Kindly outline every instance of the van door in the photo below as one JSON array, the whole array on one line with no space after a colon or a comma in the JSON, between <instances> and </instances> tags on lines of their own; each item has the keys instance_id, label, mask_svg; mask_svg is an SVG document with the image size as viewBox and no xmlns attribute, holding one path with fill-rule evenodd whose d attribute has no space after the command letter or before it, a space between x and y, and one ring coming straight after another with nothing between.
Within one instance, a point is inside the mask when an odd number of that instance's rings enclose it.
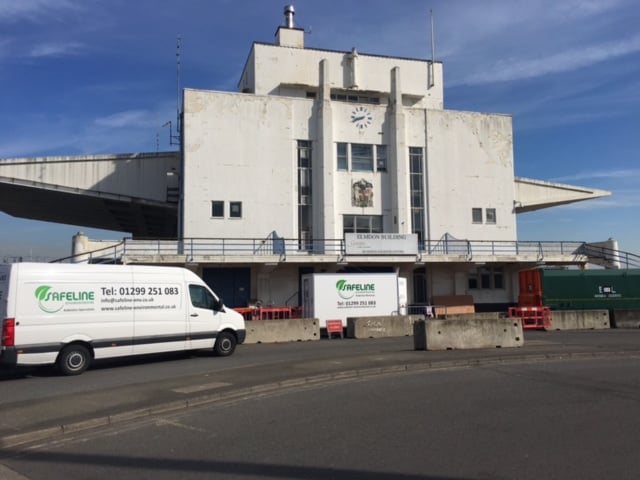
<instances>
[{"instance_id":1,"label":"van door","mask_svg":"<svg viewBox=\"0 0 640 480\"><path fill-rule=\"evenodd\" d=\"M188 348L195 349L205 349L212 348L214 343L215 337L219 330L222 304L219 299L212 294L207 288L202 285L194 284L189 284L189 294L190 300L188 308L189 317L189 333Z\"/></svg>"}]
</instances>

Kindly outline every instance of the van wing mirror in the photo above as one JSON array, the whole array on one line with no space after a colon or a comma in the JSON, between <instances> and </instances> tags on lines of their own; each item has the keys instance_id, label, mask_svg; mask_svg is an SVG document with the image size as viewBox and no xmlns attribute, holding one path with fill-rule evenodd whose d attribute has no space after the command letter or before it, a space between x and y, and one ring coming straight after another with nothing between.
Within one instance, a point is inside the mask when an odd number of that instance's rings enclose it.
<instances>
[{"instance_id":1,"label":"van wing mirror","mask_svg":"<svg viewBox=\"0 0 640 480\"><path fill-rule=\"evenodd\" d=\"M214 300L213 306L213 310L216 311L224 312L224 304L222 298L217 298L219 299Z\"/></svg>"}]
</instances>

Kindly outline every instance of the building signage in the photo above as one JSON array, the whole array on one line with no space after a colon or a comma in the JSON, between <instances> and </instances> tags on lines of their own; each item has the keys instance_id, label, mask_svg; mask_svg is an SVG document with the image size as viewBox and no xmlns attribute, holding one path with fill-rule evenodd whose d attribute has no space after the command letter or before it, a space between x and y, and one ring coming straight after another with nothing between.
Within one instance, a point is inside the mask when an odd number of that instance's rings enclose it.
<instances>
[{"instance_id":1,"label":"building signage","mask_svg":"<svg viewBox=\"0 0 640 480\"><path fill-rule=\"evenodd\" d=\"M347 255L418 255L418 234L376 233L345 233L345 247Z\"/></svg>"}]
</instances>

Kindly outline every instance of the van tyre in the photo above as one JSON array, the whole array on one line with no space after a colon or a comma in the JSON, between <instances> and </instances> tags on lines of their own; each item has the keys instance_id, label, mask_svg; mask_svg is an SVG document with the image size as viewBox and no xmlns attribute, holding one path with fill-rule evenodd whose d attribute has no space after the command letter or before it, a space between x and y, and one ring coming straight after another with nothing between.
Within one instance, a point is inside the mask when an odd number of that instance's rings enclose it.
<instances>
[{"instance_id":1,"label":"van tyre","mask_svg":"<svg viewBox=\"0 0 640 480\"><path fill-rule=\"evenodd\" d=\"M68 376L81 374L88 368L91 360L91 356L89 350L85 346L78 344L73 344L65 347L58 356L57 365L62 374Z\"/></svg>"},{"instance_id":2,"label":"van tyre","mask_svg":"<svg viewBox=\"0 0 640 480\"><path fill-rule=\"evenodd\" d=\"M217 356L229 356L234 353L237 344L236 337L232 333L228 332L220 332L217 336L214 347L214 354Z\"/></svg>"}]
</instances>

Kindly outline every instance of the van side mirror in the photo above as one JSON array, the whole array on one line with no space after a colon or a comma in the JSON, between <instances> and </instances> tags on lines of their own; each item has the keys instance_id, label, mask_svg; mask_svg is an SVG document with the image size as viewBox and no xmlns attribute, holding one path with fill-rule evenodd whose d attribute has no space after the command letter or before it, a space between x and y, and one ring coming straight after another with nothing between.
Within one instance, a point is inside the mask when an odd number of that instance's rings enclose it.
<instances>
[{"instance_id":1,"label":"van side mirror","mask_svg":"<svg viewBox=\"0 0 640 480\"><path fill-rule=\"evenodd\" d=\"M213 310L215 311L224 312L224 304L222 298L218 298L220 299L214 300L213 306Z\"/></svg>"}]
</instances>

